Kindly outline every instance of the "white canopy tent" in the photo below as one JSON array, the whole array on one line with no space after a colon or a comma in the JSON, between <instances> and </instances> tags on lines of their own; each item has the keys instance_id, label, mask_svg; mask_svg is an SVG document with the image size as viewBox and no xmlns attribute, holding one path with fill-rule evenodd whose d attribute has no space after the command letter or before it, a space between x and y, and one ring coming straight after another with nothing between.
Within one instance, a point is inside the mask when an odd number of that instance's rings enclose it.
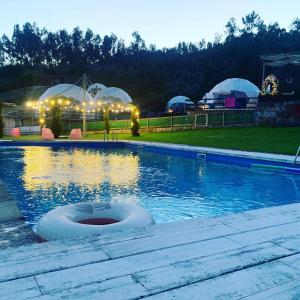
<instances>
[{"instance_id":1,"label":"white canopy tent","mask_svg":"<svg viewBox=\"0 0 300 300\"><path fill-rule=\"evenodd\" d=\"M97 93L94 97L95 100L100 100L104 102L105 103L111 103L120 102L125 104L129 104L132 103L132 99L128 94L128 93L123 90L119 88L113 87L107 87L102 90L97 92Z\"/></svg>"},{"instance_id":2,"label":"white canopy tent","mask_svg":"<svg viewBox=\"0 0 300 300\"><path fill-rule=\"evenodd\" d=\"M90 85L87 90L90 94L94 97L97 93L98 92L106 88L106 86L100 83L94 83Z\"/></svg>"},{"instance_id":3,"label":"white canopy tent","mask_svg":"<svg viewBox=\"0 0 300 300\"><path fill-rule=\"evenodd\" d=\"M54 86L47 89L39 98L39 100L43 101L49 98L63 97L66 98L79 102L87 101L91 101L94 99L93 98L89 93L78 86L73 84L59 84Z\"/></svg>"},{"instance_id":4,"label":"white canopy tent","mask_svg":"<svg viewBox=\"0 0 300 300\"><path fill-rule=\"evenodd\" d=\"M300 53L281 53L277 54L270 54L260 55L261 60L262 60L264 65L274 67L278 67L283 66L289 64L300 66Z\"/></svg>"},{"instance_id":5,"label":"white canopy tent","mask_svg":"<svg viewBox=\"0 0 300 300\"><path fill-rule=\"evenodd\" d=\"M260 91L258 87L249 81L245 79L237 78L229 78L231 79L227 79L222 82L218 84L208 93L203 97L203 100L207 99L211 100L215 98L214 94L224 94L229 93L232 91L237 91L242 92L246 94L248 98L258 98Z\"/></svg>"}]
</instances>

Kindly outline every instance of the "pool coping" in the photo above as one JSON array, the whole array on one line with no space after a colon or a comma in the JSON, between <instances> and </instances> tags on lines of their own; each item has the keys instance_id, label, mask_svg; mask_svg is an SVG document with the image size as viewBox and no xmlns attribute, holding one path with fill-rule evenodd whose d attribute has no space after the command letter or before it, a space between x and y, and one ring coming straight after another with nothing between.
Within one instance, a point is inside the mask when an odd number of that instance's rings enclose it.
<instances>
[{"instance_id":1,"label":"pool coping","mask_svg":"<svg viewBox=\"0 0 300 300\"><path fill-rule=\"evenodd\" d=\"M84 144L113 145L122 145L139 150L143 147L147 150L151 150L155 152L161 150L169 150L174 152L168 154L177 154L173 151L184 152L190 156L196 158L198 154L204 154L214 158L218 161L224 162L229 159L229 162L233 163L235 161L229 158L237 158L239 163L246 161L248 165L254 162L259 163L266 163L271 166L273 162L283 166L293 168L300 166L300 159L294 164L295 155L280 154L249 151L238 150L207 147L196 146L181 144L140 141L123 140L113 141L91 140L65 140L44 141L24 140L0 140L0 147L5 146L49 146L63 144L83 145Z\"/></svg>"},{"instance_id":2,"label":"pool coping","mask_svg":"<svg viewBox=\"0 0 300 300\"><path fill-rule=\"evenodd\" d=\"M216 148L196 146L192 146L183 144L163 143L155 142L141 142L121 140L127 144L140 145L151 146L169 149L173 149L197 152L202 152L208 154L213 154L237 157L255 159L264 160L268 161L281 162L290 164L294 162L295 156L282 154L267 153L237 150L227 149ZM297 165L300 165L300 161L297 161Z\"/></svg>"}]
</instances>

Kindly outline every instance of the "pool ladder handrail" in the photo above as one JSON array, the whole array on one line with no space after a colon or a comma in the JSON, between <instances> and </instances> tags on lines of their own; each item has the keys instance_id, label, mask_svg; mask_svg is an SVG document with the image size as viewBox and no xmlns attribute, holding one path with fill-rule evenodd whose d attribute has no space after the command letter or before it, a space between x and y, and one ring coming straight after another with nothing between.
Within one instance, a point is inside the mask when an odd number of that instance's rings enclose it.
<instances>
[{"instance_id":1,"label":"pool ladder handrail","mask_svg":"<svg viewBox=\"0 0 300 300\"><path fill-rule=\"evenodd\" d=\"M118 141L118 139L117 132L112 132L112 141Z\"/></svg>"},{"instance_id":2,"label":"pool ladder handrail","mask_svg":"<svg viewBox=\"0 0 300 300\"><path fill-rule=\"evenodd\" d=\"M104 142L109 141L109 137L107 131L106 130L102 133L104 134L103 137Z\"/></svg>"},{"instance_id":3,"label":"pool ladder handrail","mask_svg":"<svg viewBox=\"0 0 300 300\"><path fill-rule=\"evenodd\" d=\"M104 142L109 142L109 133L108 135L107 131L104 131L103 135L104 134L103 138ZM114 141L118 141L118 136L116 132L112 132L112 139L110 140Z\"/></svg>"},{"instance_id":4,"label":"pool ladder handrail","mask_svg":"<svg viewBox=\"0 0 300 300\"><path fill-rule=\"evenodd\" d=\"M299 156L300 152L300 146L299 146L295 156L294 163L295 166L297 164L297 160Z\"/></svg>"}]
</instances>

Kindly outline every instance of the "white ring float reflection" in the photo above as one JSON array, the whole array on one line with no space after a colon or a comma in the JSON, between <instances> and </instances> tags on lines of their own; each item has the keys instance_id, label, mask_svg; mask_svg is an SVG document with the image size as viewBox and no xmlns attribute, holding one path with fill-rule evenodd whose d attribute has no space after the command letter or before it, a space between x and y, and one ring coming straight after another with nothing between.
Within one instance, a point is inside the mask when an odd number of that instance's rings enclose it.
<instances>
[{"instance_id":1,"label":"white ring float reflection","mask_svg":"<svg viewBox=\"0 0 300 300\"><path fill-rule=\"evenodd\" d=\"M135 227L139 227L154 224L154 221L150 213L143 208L132 204L124 203L78 203L65 206L59 207L49 212L42 217L38 223L37 230L36 231L39 241L50 241L68 239L107 233Z\"/></svg>"}]
</instances>

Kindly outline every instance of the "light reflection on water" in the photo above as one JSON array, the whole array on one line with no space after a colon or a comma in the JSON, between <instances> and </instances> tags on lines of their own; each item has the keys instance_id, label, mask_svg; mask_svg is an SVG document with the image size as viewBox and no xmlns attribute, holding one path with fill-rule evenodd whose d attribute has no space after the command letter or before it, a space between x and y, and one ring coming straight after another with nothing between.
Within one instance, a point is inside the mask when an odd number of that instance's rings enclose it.
<instances>
[{"instance_id":1,"label":"light reflection on water","mask_svg":"<svg viewBox=\"0 0 300 300\"><path fill-rule=\"evenodd\" d=\"M13 147L9 148L0 148L0 176L5 182L9 191L14 195L26 219L34 227L41 216L57 206L84 201L107 201L136 203L144 207L152 213L156 222L160 223L191 218L229 214L247 210L291 203L300 201L300 176L260 170L254 170L244 167L191 159L183 157L153 153L145 151L134 153L128 149L51 148L47 147Z\"/></svg>"},{"instance_id":2,"label":"light reflection on water","mask_svg":"<svg viewBox=\"0 0 300 300\"><path fill-rule=\"evenodd\" d=\"M42 147L27 147L24 151L24 172L22 179L27 190L34 191L38 189L48 189L55 185L66 188L71 185L76 185L80 188L89 189L93 190L100 187L103 183L107 182L116 187L132 187L136 185L139 175L139 157L131 155L122 155L114 153L110 153L106 155L99 155L99 153L91 150L76 149L72 151L63 151L53 152L50 148Z\"/></svg>"}]
</instances>

